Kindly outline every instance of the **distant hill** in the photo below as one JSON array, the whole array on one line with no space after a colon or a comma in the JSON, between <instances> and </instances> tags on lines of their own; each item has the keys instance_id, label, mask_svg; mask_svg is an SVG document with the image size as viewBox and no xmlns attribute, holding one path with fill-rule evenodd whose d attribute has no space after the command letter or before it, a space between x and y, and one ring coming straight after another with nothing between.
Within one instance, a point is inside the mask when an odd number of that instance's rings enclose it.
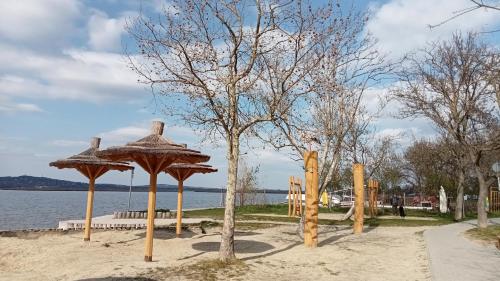
<instances>
[{"instance_id":1,"label":"distant hill","mask_svg":"<svg viewBox=\"0 0 500 281\"><path fill-rule=\"evenodd\" d=\"M13 177L0 177L0 190L19 190L42 191L88 191L88 183L54 179L45 177L36 177L24 175L23 176ZM126 185L108 184L96 184L95 189L98 191L105 191L128 192L130 187ZM195 186L184 186L184 191L205 192L213 192L220 193L222 188L193 187ZM158 192L177 192L177 185L162 184L158 184L157 189ZM150 187L146 185L132 186L134 192L147 192ZM287 190L265 190L266 193L287 193Z\"/></svg>"}]
</instances>

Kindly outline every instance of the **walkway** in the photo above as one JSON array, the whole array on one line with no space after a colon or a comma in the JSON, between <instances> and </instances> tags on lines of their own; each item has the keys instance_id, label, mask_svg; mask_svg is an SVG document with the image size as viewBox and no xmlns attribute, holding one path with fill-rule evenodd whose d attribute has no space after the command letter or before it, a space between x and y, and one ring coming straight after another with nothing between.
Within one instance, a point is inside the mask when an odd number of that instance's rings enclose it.
<instances>
[{"instance_id":1,"label":"walkway","mask_svg":"<svg viewBox=\"0 0 500 281\"><path fill-rule=\"evenodd\" d=\"M496 281L500 280L500 251L492 245L484 246L476 242L469 240L462 235L465 231L476 226L476 220L469 221L447 225L428 230L423 233L427 244L430 262L432 277L433 281L470 281L479 280L483 281L492 280ZM500 218L488 220L492 223L500 224Z\"/></svg>"}]
</instances>

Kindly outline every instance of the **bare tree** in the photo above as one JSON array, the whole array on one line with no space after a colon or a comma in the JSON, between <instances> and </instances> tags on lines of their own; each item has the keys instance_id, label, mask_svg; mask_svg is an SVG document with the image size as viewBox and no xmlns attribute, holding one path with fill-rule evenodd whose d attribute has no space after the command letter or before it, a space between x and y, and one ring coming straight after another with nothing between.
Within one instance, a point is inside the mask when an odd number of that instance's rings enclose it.
<instances>
[{"instance_id":1,"label":"bare tree","mask_svg":"<svg viewBox=\"0 0 500 281\"><path fill-rule=\"evenodd\" d=\"M500 1L496 0L486 0L488 1L480 0L469 0L471 5L460 10L454 11L451 16L448 17L442 21L436 24L430 24L428 28L435 28L445 24L455 19L463 16L472 12L482 9L486 10L490 10L494 12L500 12ZM495 29L493 30L485 31L481 33L493 33L500 32L500 29Z\"/></svg>"},{"instance_id":2,"label":"bare tree","mask_svg":"<svg viewBox=\"0 0 500 281\"><path fill-rule=\"evenodd\" d=\"M251 130L257 130L257 126L286 116L293 104L303 96L311 92L310 74L317 70L326 54L330 52L335 32L333 13L339 6L332 3L319 7L313 7L307 1L250 1L226 0L186 1L174 0L161 16L153 18L140 17L128 27L128 31L135 40L141 52L140 56L129 55L131 67L140 76L140 81L150 85L155 93L161 94L167 99L165 111L174 115L216 140L220 136L226 141L228 168L226 206L219 254L221 260L226 261L234 258L234 208L241 140Z\"/></svg>"},{"instance_id":3,"label":"bare tree","mask_svg":"<svg viewBox=\"0 0 500 281\"><path fill-rule=\"evenodd\" d=\"M243 161L240 161L238 175L237 185L236 189L237 197L237 205L239 206L252 205L258 203L258 181L257 177L259 170L259 166L253 167L249 167L247 163Z\"/></svg>"},{"instance_id":4,"label":"bare tree","mask_svg":"<svg viewBox=\"0 0 500 281\"><path fill-rule=\"evenodd\" d=\"M320 187L319 196L328 187L332 187L336 177L340 177L340 170L347 153L348 139L355 127L364 129L370 122L367 112L362 103L364 97L367 90L377 84L384 74L389 71L390 65L385 61L385 57L376 50L376 42L370 35L365 33L365 25L369 18L367 13L361 12L353 6L344 11L338 8L333 20L335 35L330 49L326 50L324 59L317 70L308 77L313 83L312 94L303 97L288 113L274 120L272 129L268 127L260 137L278 149L286 148L291 149L292 158L298 161L302 160L304 152L312 145L319 148L319 167Z\"/></svg>"},{"instance_id":5,"label":"bare tree","mask_svg":"<svg viewBox=\"0 0 500 281\"><path fill-rule=\"evenodd\" d=\"M492 53L491 48L478 42L476 35L469 32L465 37L456 33L450 41L433 43L427 48L416 54L408 56L399 74L401 85L393 91L394 98L402 103L403 107L400 112L402 117L423 117L429 119L444 138L452 141L463 150L465 156L472 167L479 182L478 227L487 227L487 217L484 204L487 193L487 185L484 174L480 167L482 154L496 149L500 143L499 116L499 110L494 101L494 89L488 81L489 76L487 63Z\"/></svg>"}]
</instances>

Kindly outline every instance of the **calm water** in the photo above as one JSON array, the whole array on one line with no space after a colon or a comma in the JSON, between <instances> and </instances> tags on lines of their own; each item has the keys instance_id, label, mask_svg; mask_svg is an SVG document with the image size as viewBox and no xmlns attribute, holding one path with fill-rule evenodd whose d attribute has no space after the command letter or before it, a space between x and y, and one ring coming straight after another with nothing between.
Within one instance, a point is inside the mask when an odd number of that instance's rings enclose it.
<instances>
[{"instance_id":1,"label":"calm water","mask_svg":"<svg viewBox=\"0 0 500 281\"><path fill-rule=\"evenodd\" d=\"M56 228L60 220L77 219L84 219L85 213L87 192L81 191L20 191L0 190L0 230L24 229L33 228ZM110 192L100 191L94 193L94 207L93 216L98 216L111 214L115 211L123 211L127 210L128 202L128 192ZM196 208L219 207L221 202L221 194L217 193L193 192L184 191L183 209ZM176 209L177 205L177 192L157 192L157 208L172 209ZM137 192L132 194L131 205L131 210L147 210L147 192ZM266 194L266 201L270 203L284 202L285 194Z\"/></svg>"}]
</instances>

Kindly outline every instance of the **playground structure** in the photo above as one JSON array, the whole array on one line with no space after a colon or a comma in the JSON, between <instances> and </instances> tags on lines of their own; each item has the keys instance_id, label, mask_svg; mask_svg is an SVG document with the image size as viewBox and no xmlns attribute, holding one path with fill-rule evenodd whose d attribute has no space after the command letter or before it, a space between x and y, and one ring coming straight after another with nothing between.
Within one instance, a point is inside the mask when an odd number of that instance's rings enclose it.
<instances>
[{"instance_id":1,"label":"playground structure","mask_svg":"<svg viewBox=\"0 0 500 281\"><path fill-rule=\"evenodd\" d=\"M288 215L289 217L302 216L303 212L302 205L303 204L302 197L302 182L300 178L296 178L292 176L290 176L289 180L288 203Z\"/></svg>"},{"instance_id":2,"label":"playground structure","mask_svg":"<svg viewBox=\"0 0 500 281\"><path fill-rule=\"evenodd\" d=\"M369 214L371 218L377 217L378 201L377 199L378 197L379 182L375 180L369 178L368 183L368 188L369 208Z\"/></svg>"}]
</instances>

